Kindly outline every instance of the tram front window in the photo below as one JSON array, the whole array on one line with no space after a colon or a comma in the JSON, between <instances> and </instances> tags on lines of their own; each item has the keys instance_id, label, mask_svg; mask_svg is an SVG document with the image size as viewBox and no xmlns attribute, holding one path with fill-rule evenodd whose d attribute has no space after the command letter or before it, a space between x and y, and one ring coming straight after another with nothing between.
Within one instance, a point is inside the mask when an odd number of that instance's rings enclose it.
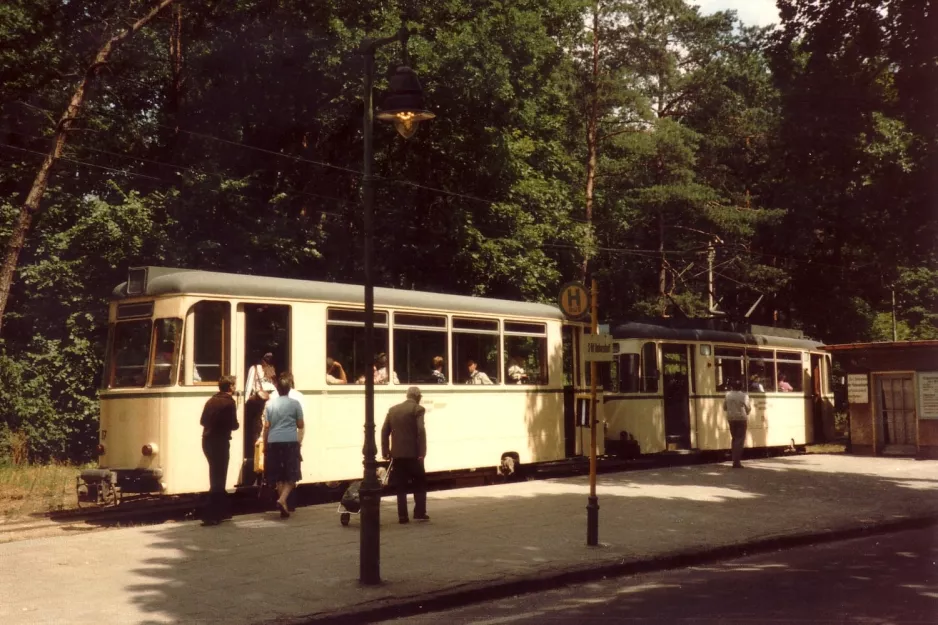
<instances>
[{"instance_id":1,"label":"tram front window","mask_svg":"<svg viewBox=\"0 0 938 625\"><path fill-rule=\"evenodd\" d=\"M179 350L182 326L182 320L177 318L171 319L160 319L156 321L155 351L153 357L151 380L150 384L154 386L166 386L171 384L174 378L173 373Z\"/></svg>"},{"instance_id":2,"label":"tram front window","mask_svg":"<svg viewBox=\"0 0 938 625\"><path fill-rule=\"evenodd\" d=\"M739 348L715 347L716 365L715 378L716 390L722 392L730 390L731 383L738 385L741 389L746 388L743 371L743 362L744 350Z\"/></svg>"},{"instance_id":3,"label":"tram front window","mask_svg":"<svg viewBox=\"0 0 938 625\"><path fill-rule=\"evenodd\" d=\"M147 376L147 365L149 361L152 323L149 319L116 323L114 327L111 359L110 357L111 369L108 376L110 387L115 388L128 387L145 387Z\"/></svg>"}]
</instances>

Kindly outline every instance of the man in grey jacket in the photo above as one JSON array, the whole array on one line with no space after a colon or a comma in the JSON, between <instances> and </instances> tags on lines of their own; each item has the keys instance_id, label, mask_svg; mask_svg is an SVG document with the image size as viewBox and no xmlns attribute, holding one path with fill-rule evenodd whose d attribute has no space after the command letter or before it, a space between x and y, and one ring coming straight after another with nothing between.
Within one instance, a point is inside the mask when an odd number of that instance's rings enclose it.
<instances>
[{"instance_id":1,"label":"man in grey jacket","mask_svg":"<svg viewBox=\"0 0 938 625\"><path fill-rule=\"evenodd\" d=\"M430 517L426 514L426 477L424 467L424 458L426 454L426 434L424 422L425 408L420 406L421 392L418 387L410 387L407 391L407 400L390 408L382 428L382 455L385 459L394 458L390 479L397 489L399 523L408 523L407 494L409 483L413 483L415 505L413 518L418 521L429 521Z\"/></svg>"},{"instance_id":2,"label":"man in grey jacket","mask_svg":"<svg viewBox=\"0 0 938 625\"><path fill-rule=\"evenodd\" d=\"M726 394L724 404L732 440L732 454L733 468L742 468L741 460L746 436L748 415L751 411L751 403L749 395L741 389L742 385L739 380L732 380L729 384L730 389Z\"/></svg>"}]
</instances>

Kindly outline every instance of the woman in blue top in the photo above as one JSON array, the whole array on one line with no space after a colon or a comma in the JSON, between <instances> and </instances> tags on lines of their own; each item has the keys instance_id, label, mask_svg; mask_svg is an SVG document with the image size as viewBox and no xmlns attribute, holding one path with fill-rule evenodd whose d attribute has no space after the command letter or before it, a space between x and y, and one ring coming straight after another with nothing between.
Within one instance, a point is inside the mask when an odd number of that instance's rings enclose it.
<instances>
[{"instance_id":1,"label":"woman in blue top","mask_svg":"<svg viewBox=\"0 0 938 625\"><path fill-rule=\"evenodd\" d=\"M300 461L300 446L305 430L302 406L298 401L287 396L293 384L293 376L288 372L283 372L278 376L276 385L279 396L267 402L264 415L265 475L268 484L275 484L278 495L277 505L280 510L280 517L285 518L290 516L287 506L287 497L301 478Z\"/></svg>"}]
</instances>

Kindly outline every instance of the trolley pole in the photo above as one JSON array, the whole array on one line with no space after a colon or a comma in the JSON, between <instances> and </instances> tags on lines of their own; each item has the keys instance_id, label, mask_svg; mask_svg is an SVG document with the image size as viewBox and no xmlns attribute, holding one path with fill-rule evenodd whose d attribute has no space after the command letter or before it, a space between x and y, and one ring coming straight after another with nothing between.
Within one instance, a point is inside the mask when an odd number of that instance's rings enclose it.
<instances>
[{"instance_id":1,"label":"trolley pole","mask_svg":"<svg viewBox=\"0 0 938 625\"><path fill-rule=\"evenodd\" d=\"M596 494L597 446L597 429L596 408L597 386L597 362L593 359L590 363L590 403L589 408L590 430L590 468L589 481L590 489L587 508L587 546L598 546L598 531L599 511L598 498ZM591 334L595 337L598 333L598 289L596 280L592 278L590 291L591 301Z\"/></svg>"}]
</instances>

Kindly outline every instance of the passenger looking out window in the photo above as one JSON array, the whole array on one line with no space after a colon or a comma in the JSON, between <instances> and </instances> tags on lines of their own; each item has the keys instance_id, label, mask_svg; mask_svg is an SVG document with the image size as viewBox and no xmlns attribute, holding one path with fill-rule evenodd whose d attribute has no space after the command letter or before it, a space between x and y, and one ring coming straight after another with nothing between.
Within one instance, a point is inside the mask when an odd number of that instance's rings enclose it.
<instances>
[{"instance_id":1,"label":"passenger looking out window","mask_svg":"<svg viewBox=\"0 0 938 625\"><path fill-rule=\"evenodd\" d=\"M778 389L782 392L795 392L799 393L803 392L804 386L804 368L802 362L802 354L799 352L788 352L778 351L776 354L776 363L778 371L779 380Z\"/></svg>"},{"instance_id":2,"label":"passenger looking out window","mask_svg":"<svg viewBox=\"0 0 938 625\"><path fill-rule=\"evenodd\" d=\"M339 362L330 357L327 357L326 362L326 382L331 385L340 384L347 384L348 381L346 372Z\"/></svg>"},{"instance_id":3,"label":"passenger looking out window","mask_svg":"<svg viewBox=\"0 0 938 625\"><path fill-rule=\"evenodd\" d=\"M392 371L389 375L388 368L388 359L386 354L381 353L375 358L374 373L374 384L388 384L392 377L395 384L400 384L397 374Z\"/></svg>"},{"instance_id":4,"label":"passenger looking out window","mask_svg":"<svg viewBox=\"0 0 938 625\"><path fill-rule=\"evenodd\" d=\"M511 383L520 384L528 382L528 377L522 364L522 358L515 356L509 362L509 366L507 372L507 377Z\"/></svg>"},{"instance_id":5,"label":"passenger looking out window","mask_svg":"<svg viewBox=\"0 0 938 625\"><path fill-rule=\"evenodd\" d=\"M475 360L469 359L467 362L467 367L469 374L467 383L477 385L491 385L493 382L486 373L478 369L478 366Z\"/></svg>"},{"instance_id":6,"label":"passenger looking out window","mask_svg":"<svg viewBox=\"0 0 938 625\"><path fill-rule=\"evenodd\" d=\"M440 356L434 356L432 363L431 377L433 381L439 384L446 384L447 381L444 369L444 359Z\"/></svg>"}]
</instances>

